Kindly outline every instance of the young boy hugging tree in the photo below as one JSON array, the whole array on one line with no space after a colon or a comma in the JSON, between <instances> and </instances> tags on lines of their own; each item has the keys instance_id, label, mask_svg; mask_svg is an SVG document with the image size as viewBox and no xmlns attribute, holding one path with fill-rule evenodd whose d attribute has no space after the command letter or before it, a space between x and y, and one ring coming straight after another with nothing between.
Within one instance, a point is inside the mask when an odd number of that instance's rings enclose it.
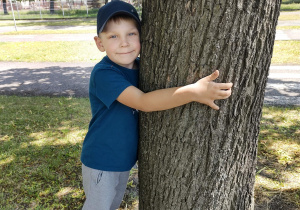
<instances>
[{"instance_id":1,"label":"young boy hugging tree","mask_svg":"<svg viewBox=\"0 0 300 210\"><path fill-rule=\"evenodd\" d=\"M138 111L147 112L165 110L180 106L194 101L207 105L214 109L220 109L213 101L228 98L231 94L232 83L217 83L213 82L219 75L218 71L192 84L181 87L168 88L145 93L138 89L138 85L140 44L140 20L136 10L133 6L122 1L112 1L99 9L97 17L97 36L93 38L99 50L108 54L94 68L91 74L89 88L89 95L92 113L92 117L87 134L83 143L81 159L82 163L83 185L86 197L83 209L94 210L92 209L107 210L117 209L122 201L127 184L129 172L137 160L138 136Z\"/></svg>"}]
</instances>

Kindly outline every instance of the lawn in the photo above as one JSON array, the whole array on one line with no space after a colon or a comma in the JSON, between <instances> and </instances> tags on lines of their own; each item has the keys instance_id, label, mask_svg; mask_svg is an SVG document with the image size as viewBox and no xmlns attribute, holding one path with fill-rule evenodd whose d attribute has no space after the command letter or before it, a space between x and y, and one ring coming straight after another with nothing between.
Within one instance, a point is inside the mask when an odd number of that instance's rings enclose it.
<instances>
[{"instance_id":1,"label":"lawn","mask_svg":"<svg viewBox=\"0 0 300 210\"><path fill-rule=\"evenodd\" d=\"M18 21L16 21L17 26L96 26L96 18L79 18L75 19L69 19L71 20L64 19L60 19L48 21L42 20L23 21L22 20ZM14 21L0 21L0 27L3 26L14 26Z\"/></svg>"},{"instance_id":2,"label":"lawn","mask_svg":"<svg viewBox=\"0 0 300 210\"><path fill-rule=\"evenodd\" d=\"M46 61L51 62L70 62L74 61L79 62L94 62L101 59L105 54L100 52L99 51L93 41L53 41L49 42L17 42L17 44L14 42L0 42L0 55L1 53L0 61L13 61L36 62L42 62ZM272 60L272 64L300 64L300 41L276 41L275 43L273 56Z\"/></svg>"},{"instance_id":3,"label":"lawn","mask_svg":"<svg viewBox=\"0 0 300 210\"><path fill-rule=\"evenodd\" d=\"M281 64L279 65L286 64L300 64L300 41L275 41L273 55L272 59L272 63L273 65L276 64L276 65Z\"/></svg>"},{"instance_id":4,"label":"lawn","mask_svg":"<svg viewBox=\"0 0 300 210\"><path fill-rule=\"evenodd\" d=\"M96 18L98 10L99 9L90 9L87 11L85 6L82 6L81 9L75 9L71 10L65 8L63 12L61 9L57 10L54 11L54 14L50 14L50 10L41 10L41 14L39 9L35 10L37 11L18 10L20 11L14 10L15 19L17 20L28 19L33 19L31 20L38 19L36 20L41 19L41 15L44 20L45 19L56 19L60 18L63 19L84 18L88 17L91 18ZM1 10L2 14L0 16L0 20L13 20L13 12L9 10L8 13L10 14L6 15L2 15L3 13L3 9Z\"/></svg>"},{"instance_id":5,"label":"lawn","mask_svg":"<svg viewBox=\"0 0 300 210\"><path fill-rule=\"evenodd\" d=\"M83 62L94 62L100 60L105 54L100 52L97 48L93 40L89 41L60 41L38 42L0 42L0 55L1 53L0 61L13 61L36 62L68 62L72 61Z\"/></svg>"},{"instance_id":6,"label":"lawn","mask_svg":"<svg viewBox=\"0 0 300 210\"><path fill-rule=\"evenodd\" d=\"M25 209L29 208L42 209L80 209L85 198L81 183L81 170L80 155L82 142L86 133L91 114L89 100L85 98L45 97L32 97L0 96L0 160L1 174L0 209ZM300 170L300 107L267 107L263 108L263 117L261 123L261 133L259 139L258 162L255 188L257 205L272 204L274 198L281 198L281 205L288 205L300 208L299 198L300 194L299 176ZM132 171L123 207L127 205L129 209L138 202L137 181L137 169Z\"/></svg>"},{"instance_id":7,"label":"lawn","mask_svg":"<svg viewBox=\"0 0 300 210\"><path fill-rule=\"evenodd\" d=\"M80 155L82 143L87 130L91 114L88 98L46 97L32 97L0 96L0 191L0 209L80 209L85 198L81 183L81 170ZM255 188L255 200L258 207L268 206L269 209L300 209L300 107L278 107L264 106L258 148L258 159ZM99 52L93 41L86 42L6 42L0 42L0 61L15 61L38 62L50 61L55 62L73 61L94 62L105 55ZM275 41L272 64L300 64L300 41ZM132 209L138 203L138 186L137 169L132 169L127 191L121 209ZM95 18L85 18L76 20L40 21L30 23L18 21L19 26L42 25L95 25ZM299 8L300 0L283 0L282 10L294 10ZM280 20L289 20L300 19L299 15L285 13L281 14ZM13 25L13 21L1 21L0 26ZM79 31L69 31L66 33L83 33ZM31 31L26 34L33 34L38 32ZM84 33L94 33L92 30ZM63 33L62 30L54 33ZM49 33L48 31L38 33Z\"/></svg>"},{"instance_id":8,"label":"lawn","mask_svg":"<svg viewBox=\"0 0 300 210\"><path fill-rule=\"evenodd\" d=\"M44 97L32 97L0 96L0 178L0 209L81 209L85 197L81 185L81 168L80 157L82 142L86 133L91 115L89 101L87 98L72 98L58 97L54 98ZM133 169L131 173L131 180L128 184L128 191L126 196L126 200L130 205L135 202L137 191L131 189L136 189L135 180L137 176L137 170ZM124 201L123 206L127 206Z\"/></svg>"},{"instance_id":9,"label":"lawn","mask_svg":"<svg viewBox=\"0 0 300 210\"><path fill-rule=\"evenodd\" d=\"M255 191L256 202L263 206L269 206L269 209L276 209L289 210L300 209L300 107L264 107L263 111L263 115L261 123L261 130L259 138L257 172L256 176Z\"/></svg>"}]
</instances>

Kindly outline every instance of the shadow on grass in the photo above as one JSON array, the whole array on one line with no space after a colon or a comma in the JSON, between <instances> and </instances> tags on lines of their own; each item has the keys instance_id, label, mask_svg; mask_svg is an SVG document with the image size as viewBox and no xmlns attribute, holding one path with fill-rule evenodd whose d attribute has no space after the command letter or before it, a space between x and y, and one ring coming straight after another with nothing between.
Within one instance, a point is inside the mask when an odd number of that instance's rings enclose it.
<instances>
[{"instance_id":1,"label":"shadow on grass","mask_svg":"<svg viewBox=\"0 0 300 210\"><path fill-rule=\"evenodd\" d=\"M0 205L1 209L26 209L30 208L45 209L81 209L84 198L84 194L81 185L81 165L80 160L81 144L86 132L90 116L89 105L88 99L57 98L39 97L32 97L0 96L1 103L0 108L1 121L0 142L1 153L0 157L1 179Z\"/></svg>"},{"instance_id":2,"label":"shadow on grass","mask_svg":"<svg viewBox=\"0 0 300 210\"><path fill-rule=\"evenodd\" d=\"M276 209L292 210L300 208L300 144L300 107L291 107L287 108L281 107L264 107L263 116L261 123L261 129L258 148L258 157L256 181L255 185L256 209Z\"/></svg>"}]
</instances>

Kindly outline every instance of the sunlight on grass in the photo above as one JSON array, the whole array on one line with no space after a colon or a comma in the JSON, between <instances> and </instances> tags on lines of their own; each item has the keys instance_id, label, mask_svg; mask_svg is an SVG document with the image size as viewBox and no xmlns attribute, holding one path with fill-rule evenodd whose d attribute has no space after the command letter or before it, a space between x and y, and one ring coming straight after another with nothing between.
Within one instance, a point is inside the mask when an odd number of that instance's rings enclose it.
<instances>
[{"instance_id":1,"label":"sunlight on grass","mask_svg":"<svg viewBox=\"0 0 300 210\"><path fill-rule=\"evenodd\" d=\"M45 61L54 62L93 62L101 60L106 54L99 51L94 42L92 41L71 41L67 42L59 41L54 41L50 42L26 42L22 43L6 42L0 42L0 61L13 61L36 62L47 62ZM272 60L272 64L300 64L300 41L275 41L274 50Z\"/></svg>"},{"instance_id":2,"label":"sunlight on grass","mask_svg":"<svg viewBox=\"0 0 300 210\"><path fill-rule=\"evenodd\" d=\"M96 18L84 18L80 19L61 19L49 21L38 21L40 20L34 21L17 21L17 26L96 26L97 20L96 22ZM14 26L14 21L8 20L10 21L0 21L0 26Z\"/></svg>"},{"instance_id":3,"label":"sunlight on grass","mask_svg":"<svg viewBox=\"0 0 300 210\"><path fill-rule=\"evenodd\" d=\"M292 3L290 4L281 4L281 6L280 10L283 11L295 11L300 10L300 4L298 3Z\"/></svg>"},{"instance_id":4,"label":"sunlight on grass","mask_svg":"<svg viewBox=\"0 0 300 210\"><path fill-rule=\"evenodd\" d=\"M256 178L256 185L257 185L264 188L264 189L273 190L281 190L279 189L283 186L282 185L279 181L274 180L274 179L259 175L257 175Z\"/></svg>"},{"instance_id":5,"label":"sunlight on grass","mask_svg":"<svg viewBox=\"0 0 300 210\"><path fill-rule=\"evenodd\" d=\"M81 185L81 168L80 155L82 142L87 131L88 124L91 116L88 98L82 98L77 99L57 97L58 98L39 97L0 96L1 105L0 132L0 138L1 162L0 167L1 185L5 191L0 192L0 206L6 209L25 209L29 206L36 209L63 209L67 207L69 209L81 209L84 198L84 194Z\"/></svg>"},{"instance_id":6,"label":"sunlight on grass","mask_svg":"<svg viewBox=\"0 0 300 210\"><path fill-rule=\"evenodd\" d=\"M299 20L300 18L300 14L296 14L291 12L281 12L278 20L281 21L286 21L295 20Z\"/></svg>"},{"instance_id":7,"label":"sunlight on grass","mask_svg":"<svg viewBox=\"0 0 300 210\"><path fill-rule=\"evenodd\" d=\"M15 160L15 157L11 156L8 157L4 159L1 159L0 162L0 166L3 165L8 164Z\"/></svg>"},{"instance_id":8,"label":"sunlight on grass","mask_svg":"<svg viewBox=\"0 0 300 210\"><path fill-rule=\"evenodd\" d=\"M278 30L300 30L300 26L279 26L279 25L275 28Z\"/></svg>"},{"instance_id":9,"label":"sunlight on grass","mask_svg":"<svg viewBox=\"0 0 300 210\"><path fill-rule=\"evenodd\" d=\"M73 193L77 194L77 189L75 188L70 187L67 187L60 189L60 191L54 195L59 198L59 199L69 194L75 194Z\"/></svg>"},{"instance_id":10,"label":"sunlight on grass","mask_svg":"<svg viewBox=\"0 0 300 210\"><path fill-rule=\"evenodd\" d=\"M31 145L33 145L41 147L48 145L67 145L71 144L75 145L82 142L82 136L84 136L87 131L86 129L83 130L79 128L70 128L63 127L59 128L55 131L47 132L43 132L31 133L29 136L35 139L37 140L35 140L30 142Z\"/></svg>"},{"instance_id":11,"label":"sunlight on grass","mask_svg":"<svg viewBox=\"0 0 300 210\"><path fill-rule=\"evenodd\" d=\"M272 64L300 64L300 41L275 41L273 55L272 60Z\"/></svg>"},{"instance_id":12,"label":"sunlight on grass","mask_svg":"<svg viewBox=\"0 0 300 210\"><path fill-rule=\"evenodd\" d=\"M300 156L300 147L299 143L290 142L282 141L277 141L273 143L272 144L269 148L270 149L276 151L275 153L277 156L278 162L283 165L290 164L295 160L295 157Z\"/></svg>"},{"instance_id":13,"label":"sunlight on grass","mask_svg":"<svg viewBox=\"0 0 300 210\"><path fill-rule=\"evenodd\" d=\"M93 41L56 41L47 42L20 42L16 43L12 42L0 42L0 54L3 56L0 56L0 61L13 61L36 62L43 62L47 61L52 62L70 62L74 61L81 62L93 62L101 60L105 55L105 53L101 53L98 49Z\"/></svg>"},{"instance_id":14,"label":"sunlight on grass","mask_svg":"<svg viewBox=\"0 0 300 210\"><path fill-rule=\"evenodd\" d=\"M91 115L89 101L85 98L41 97L0 96L0 111L1 115L0 120L0 184L5 191L0 191L0 206L6 209L81 209L85 198L82 185L80 154L83 139L86 133ZM255 193L256 203L270 203L275 198L282 197L282 202L286 202L296 209L300 207L299 197L300 193L300 107L264 107L258 146L258 160L255 187ZM127 187L128 191L124 198L123 206L128 205L130 209L137 205L138 193L138 169L133 169L130 174L130 178Z\"/></svg>"},{"instance_id":15,"label":"sunlight on grass","mask_svg":"<svg viewBox=\"0 0 300 210\"><path fill-rule=\"evenodd\" d=\"M281 202L286 202L290 205L296 206L295 208L300 207L299 197L300 195L300 107L292 107L288 108L280 107L263 107L263 116L261 122L261 129L259 138L257 171L255 185L256 202L261 203L269 203L275 198L280 198Z\"/></svg>"},{"instance_id":16,"label":"sunlight on grass","mask_svg":"<svg viewBox=\"0 0 300 210\"><path fill-rule=\"evenodd\" d=\"M20 31L16 31L1 33L0 34L5 35L31 35L48 34L95 34L96 36L96 30L64 30L60 29L62 30L32 30Z\"/></svg>"}]
</instances>

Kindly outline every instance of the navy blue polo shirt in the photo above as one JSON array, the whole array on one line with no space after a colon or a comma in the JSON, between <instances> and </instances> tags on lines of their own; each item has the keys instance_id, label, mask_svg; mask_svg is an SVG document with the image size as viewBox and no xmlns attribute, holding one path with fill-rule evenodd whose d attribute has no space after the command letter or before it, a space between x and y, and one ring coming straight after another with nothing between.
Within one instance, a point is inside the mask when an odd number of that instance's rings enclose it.
<instances>
[{"instance_id":1,"label":"navy blue polo shirt","mask_svg":"<svg viewBox=\"0 0 300 210\"><path fill-rule=\"evenodd\" d=\"M81 160L84 165L91 168L106 171L116 171L120 172L129 170L133 167L137 160L138 136L138 111L122 104L116 100L118 97L127 87L132 86L138 87L138 70L128 69L118 65L113 62L106 56L97 64L95 66L91 74L89 88L89 95L92 113L92 118L90 123L88 132L84 140L82 149Z\"/></svg>"}]
</instances>

